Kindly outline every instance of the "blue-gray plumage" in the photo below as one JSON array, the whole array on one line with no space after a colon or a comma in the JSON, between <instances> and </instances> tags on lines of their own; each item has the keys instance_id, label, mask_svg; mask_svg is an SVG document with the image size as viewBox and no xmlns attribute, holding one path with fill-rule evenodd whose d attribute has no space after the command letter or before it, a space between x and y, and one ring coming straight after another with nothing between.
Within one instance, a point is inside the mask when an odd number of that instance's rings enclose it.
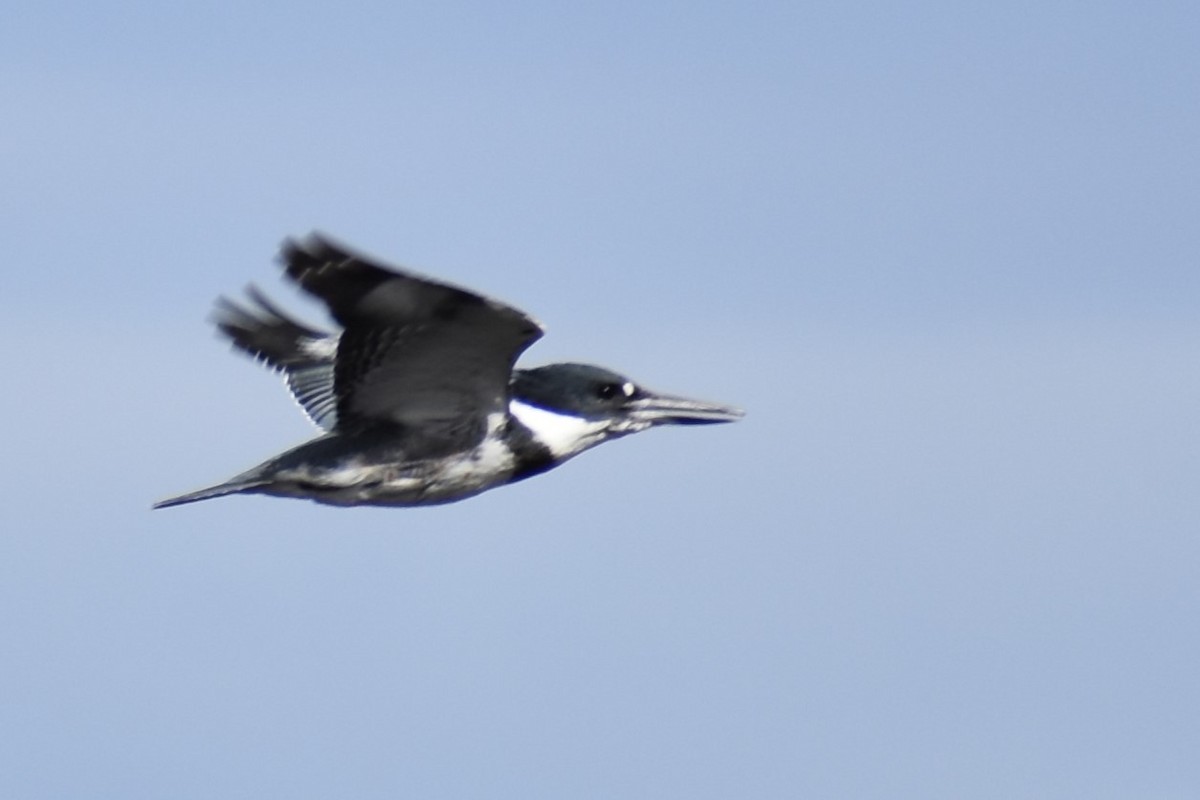
<instances>
[{"instance_id":1,"label":"blue-gray plumage","mask_svg":"<svg viewBox=\"0 0 1200 800\"><path fill-rule=\"evenodd\" d=\"M544 471L597 444L658 425L730 422L743 416L739 409L650 392L621 375L588 364L554 364L532 369L514 369L517 356L543 334L539 325L522 312L486 297L373 262L316 233L302 241L287 240L280 255L286 276L325 304L342 331L330 334L295 321L251 286L248 306L220 298L215 325L238 348L282 373L297 402L325 434L215 486L161 501L155 509L238 493L305 498L332 505L418 505L452 502Z\"/></svg>"}]
</instances>

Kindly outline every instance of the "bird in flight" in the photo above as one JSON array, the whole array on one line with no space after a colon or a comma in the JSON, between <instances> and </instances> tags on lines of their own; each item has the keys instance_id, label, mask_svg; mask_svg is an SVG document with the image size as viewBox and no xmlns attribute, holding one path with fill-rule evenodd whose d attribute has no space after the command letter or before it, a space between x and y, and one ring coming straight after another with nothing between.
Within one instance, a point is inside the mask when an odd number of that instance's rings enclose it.
<instances>
[{"instance_id":1,"label":"bird in flight","mask_svg":"<svg viewBox=\"0 0 1200 800\"><path fill-rule=\"evenodd\" d=\"M155 509L235 494L256 494L307 499L330 505L416 506L452 502L547 471L597 444L660 425L734 422L744 414L737 408L657 393L605 368L577 363L559 363L528 369L515 369L517 357L543 334L539 324L522 312L490 298L378 263L318 234L284 243L280 258L286 277L323 303L342 330L336 334L314 329L290 317L252 286L247 304L218 299L215 324L234 346L282 374L297 403L324 434L216 485L160 501Z\"/></svg>"}]
</instances>

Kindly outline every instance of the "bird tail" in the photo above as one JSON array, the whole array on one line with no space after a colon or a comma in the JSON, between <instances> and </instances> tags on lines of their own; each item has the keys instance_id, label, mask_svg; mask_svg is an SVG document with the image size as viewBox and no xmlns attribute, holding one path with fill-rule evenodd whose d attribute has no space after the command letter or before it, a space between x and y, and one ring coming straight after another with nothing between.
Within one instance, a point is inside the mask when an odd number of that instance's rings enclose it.
<instances>
[{"instance_id":1,"label":"bird tail","mask_svg":"<svg viewBox=\"0 0 1200 800\"><path fill-rule=\"evenodd\" d=\"M235 480L165 499L153 504L152 509L158 509L181 505L224 496L251 491L258 487L265 485L268 481L263 480L249 481L239 481Z\"/></svg>"}]
</instances>

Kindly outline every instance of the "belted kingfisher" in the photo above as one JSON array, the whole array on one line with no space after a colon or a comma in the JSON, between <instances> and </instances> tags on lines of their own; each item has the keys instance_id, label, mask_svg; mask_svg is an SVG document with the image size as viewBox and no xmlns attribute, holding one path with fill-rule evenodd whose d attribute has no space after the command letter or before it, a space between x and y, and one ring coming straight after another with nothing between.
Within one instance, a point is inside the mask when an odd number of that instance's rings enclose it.
<instances>
[{"instance_id":1,"label":"belted kingfisher","mask_svg":"<svg viewBox=\"0 0 1200 800\"><path fill-rule=\"evenodd\" d=\"M659 425L732 422L744 414L737 408L651 392L625 377L596 366L564 362L531 369L513 369L518 355L542 335L541 326L521 311L481 295L377 263L315 233L302 241L285 240L280 257L287 278L323 302L343 330L338 334L316 330L289 317L252 285L248 290L252 307L219 298L214 324L236 347L281 373L298 404L324 434L217 485L160 501L156 509L239 493L304 498L331 505L412 506L453 502L545 471L598 444Z\"/></svg>"}]
</instances>

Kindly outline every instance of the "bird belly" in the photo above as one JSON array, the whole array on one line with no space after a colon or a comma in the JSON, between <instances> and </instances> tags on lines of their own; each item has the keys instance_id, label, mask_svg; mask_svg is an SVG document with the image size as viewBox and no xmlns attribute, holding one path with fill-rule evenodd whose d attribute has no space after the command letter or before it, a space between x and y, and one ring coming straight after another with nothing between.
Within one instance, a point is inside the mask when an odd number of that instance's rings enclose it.
<instances>
[{"instance_id":1,"label":"bird belly","mask_svg":"<svg viewBox=\"0 0 1200 800\"><path fill-rule=\"evenodd\" d=\"M413 462L369 464L354 460L321 469L292 469L277 475L271 483L258 491L277 496L308 498L319 503L340 506L362 505L407 506L443 504L467 498L511 481L516 461L511 450L500 441L488 439L469 452L450 457Z\"/></svg>"}]
</instances>

